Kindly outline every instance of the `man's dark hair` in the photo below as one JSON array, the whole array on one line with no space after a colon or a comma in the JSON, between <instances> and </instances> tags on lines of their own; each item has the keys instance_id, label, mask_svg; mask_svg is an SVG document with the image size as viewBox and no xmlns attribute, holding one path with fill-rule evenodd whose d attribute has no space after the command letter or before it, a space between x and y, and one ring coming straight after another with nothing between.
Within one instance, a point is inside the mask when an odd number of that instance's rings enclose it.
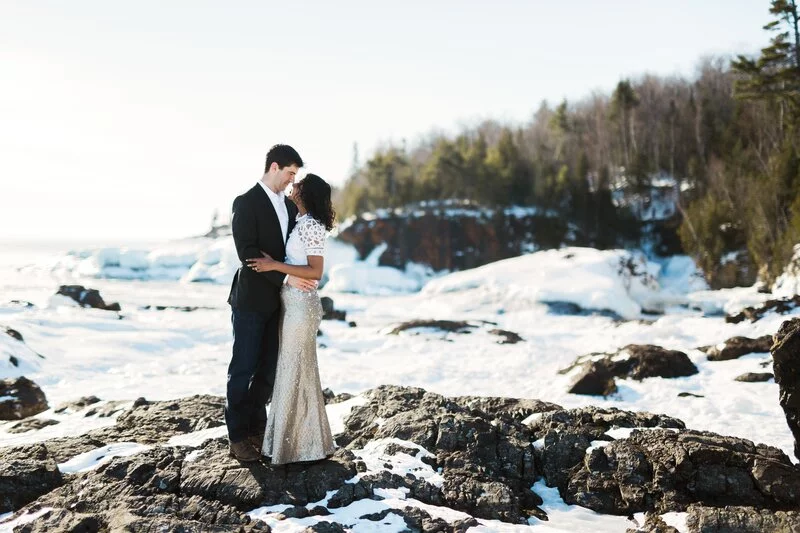
<instances>
[{"instance_id":1,"label":"man's dark hair","mask_svg":"<svg viewBox=\"0 0 800 533\"><path fill-rule=\"evenodd\" d=\"M273 162L278 164L278 167L282 169L287 166L294 165L298 167L303 167L303 161L298 152L289 145L276 144L267 153L264 173L268 172L270 167Z\"/></svg>"},{"instance_id":2,"label":"man's dark hair","mask_svg":"<svg viewBox=\"0 0 800 533\"><path fill-rule=\"evenodd\" d=\"M319 222L323 224L328 231L332 230L335 217L335 212L331 200L331 189L330 185L317 175L309 173L300 181L294 186L299 188L299 195L303 204L310 215Z\"/></svg>"}]
</instances>

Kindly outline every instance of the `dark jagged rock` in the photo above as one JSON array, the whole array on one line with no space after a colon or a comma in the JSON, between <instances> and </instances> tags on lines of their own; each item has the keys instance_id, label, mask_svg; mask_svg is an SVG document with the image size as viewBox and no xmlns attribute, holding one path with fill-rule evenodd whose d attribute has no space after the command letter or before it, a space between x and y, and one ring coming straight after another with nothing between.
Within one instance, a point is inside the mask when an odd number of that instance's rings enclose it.
<instances>
[{"instance_id":1,"label":"dark jagged rock","mask_svg":"<svg viewBox=\"0 0 800 533\"><path fill-rule=\"evenodd\" d=\"M389 333L395 335L410 329L425 328L437 329L448 332L457 333L469 333L471 329L479 327L466 321L440 320L412 320L401 324L392 329Z\"/></svg>"},{"instance_id":2,"label":"dark jagged rock","mask_svg":"<svg viewBox=\"0 0 800 533\"><path fill-rule=\"evenodd\" d=\"M110 417L119 412L124 411L125 407L129 402L121 401L108 401L108 402L93 404L86 409L83 415L85 417L92 417L105 418Z\"/></svg>"},{"instance_id":3,"label":"dark jagged rock","mask_svg":"<svg viewBox=\"0 0 800 533\"><path fill-rule=\"evenodd\" d=\"M5 399L0 399L0 420L19 420L42 412L48 409L48 404L44 394L36 383L24 377L0 380L0 398L7 398Z\"/></svg>"},{"instance_id":4,"label":"dark jagged rock","mask_svg":"<svg viewBox=\"0 0 800 533\"><path fill-rule=\"evenodd\" d=\"M689 531L705 533L764 533L769 532L784 533L794 533L800 530L800 511L776 511L737 506L714 507L706 507L693 505L688 508L686 523Z\"/></svg>"},{"instance_id":5,"label":"dark jagged rock","mask_svg":"<svg viewBox=\"0 0 800 533\"><path fill-rule=\"evenodd\" d=\"M120 305L116 303L107 304L96 289L88 289L80 285L63 285L58 289L57 294L63 295L69 297L82 306L111 311L120 311Z\"/></svg>"},{"instance_id":6,"label":"dark jagged rock","mask_svg":"<svg viewBox=\"0 0 800 533\"><path fill-rule=\"evenodd\" d=\"M800 530L800 513L793 511L784 512L780 511L775 512L755 509L747 507L737 507L715 508L692 506L689 511L687 518L687 526L689 531L707 533L762 533L766 532L787 533L793 533Z\"/></svg>"},{"instance_id":7,"label":"dark jagged rock","mask_svg":"<svg viewBox=\"0 0 800 533\"><path fill-rule=\"evenodd\" d=\"M598 308L584 308L572 302L556 301L542 301L541 303L547 306L550 314L558 315L581 316L601 316L606 317L615 322L625 322L624 318L613 310Z\"/></svg>"},{"instance_id":8,"label":"dark jagged rock","mask_svg":"<svg viewBox=\"0 0 800 533\"><path fill-rule=\"evenodd\" d=\"M339 403L347 400L353 397L353 395L346 393L335 394L331 389L326 388L322 391L323 393L323 397L326 405L329 404Z\"/></svg>"},{"instance_id":9,"label":"dark jagged rock","mask_svg":"<svg viewBox=\"0 0 800 533\"><path fill-rule=\"evenodd\" d=\"M478 328L478 325L465 321L443 320L412 320L401 324L392 329L389 333L395 335L401 332L414 329L425 328L434 329L450 333L463 334L467 334ZM495 328L488 330L488 333L500 337L497 344L514 344L525 340L516 333L505 330ZM486 322L486 324L494 324L492 323Z\"/></svg>"},{"instance_id":10,"label":"dark jagged rock","mask_svg":"<svg viewBox=\"0 0 800 533\"><path fill-rule=\"evenodd\" d=\"M44 445L40 444L33 444L24 446L5 448L0 449L0 505L0 514L16 510L60 486L63 480L57 464Z\"/></svg>"},{"instance_id":11,"label":"dark jagged rock","mask_svg":"<svg viewBox=\"0 0 800 533\"><path fill-rule=\"evenodd\" d=\"M52 509L27 525L25 531L63 530L63 523L94 526L88 530L148 532L153 531L269 531L265 523L252 519L240 510L216 500L186 494L181 491L181 470L184 463L184 451L176 448L156 447L131 457L116 458L92 471L76 475L66 484L41 497L31 507Z\"/></svg>"},{"instance_id":12,"label":"dark jagged rock","mask_svg":"<svg viewBox=\"0 0 800 533\"><path fill-rule=\"evenodd\" d=\"M326 296L321 298L321 302L323 310L323 320L337 320L346 321L346 311L336 310L334 307L334 302L331 298Z\"/></svg>"},{"instance_id":13,"label":"dark jagged rock","mask_svg":"<svg viewBox=\"0 0 800 533\"><path fill-rule=\"evenodd\" d=\"M750 372L739 375L735 379L735 381L752 383L753 382L764 382L768 381L775 376L771 373L755 373Z\"/></svg>"},{"instance_id":14,"label":"dark jagged rock","mask_svg":"<svg viewBox=\"0 0 800 533\"><path fill-rule=\"evenodd\" d=\"M9 301L9 304L15 306L24 308L29 309L36 307L32 302L27 301L23 300L14 299Z\"/></svg>"},{"instance_id":15,"label":"dark jagged rock","mask_svg":"<svg viewBox=\"0 0 800 533\"><path fill-rule=\"evenodd\" d=\"M563 495L570 477L570 470L583 461L591 441L614 440L604 433L613 428L669 428L682 429L686 426L682 421L668 416L642 412L634 413L612 408L586 407L582 408L547 412L529 424L531 429L536 435L543 436L544 442L541 450L537 453L538 461L548 485L558 487Z\"/></svg>"},{"instance_id":16,"label":"dark jagged rock","mask_svg":"<svg viewBox=\"0 0 800 533\"><path fill-rule=\"evenodd\" d=\"M22 433L41 429L48 426L59 424L59 421L51 419L28 418L10 427L7 431L9 433Z\"/></svg>"},{"instance_id":17,"label":"dark jagged rock","mask_svg":"<svg viewBox=\"0 0 800 533\"><path fill-rule=\"evenodd\" d=\"M217 308L206 306L184 306L162 305L146 305L140 308L143 310L154 310L156 311L173 310L184 312L192 312L200 309L205 310L213 310Z\"/></svg>"},{"instance_id":18,"label":"dark jagged rock","mask_svg":"<svg viewBox=\"0 0 800 533\"><path fill-rule=\"evenodd\" d=\"M395 513L403 518L409 531L413 532L438 533L465 533L469 528L480 526L479 522L473 518L458 520L451 524L439 518L433 518L425 511L417 507L405 507L402 509L392 509L391 512Z\"/></svg>"},{"instance_id":19,"label":"dark jagged rock","mask_svg":"<svg viewBox=\"0 0 800 533\"><path fill-rule=\"evenodd\" d=\"M348 450L337 450L331 459L311 464L272 465L260 463L241 463L230 456L227 439L215 439L208 441L194 460L184 463L180 472L180 494L199 496L207 500L215 500L245 511L261 506L278 504L303 505L323 499L328 491L338 489L357 473L354 464L355 457Z\"/></svg>"},{"instance_id":20,"label":"dark jagged rock","mask_svg":"<svg viewBox=\"0 0 800 533\"><path fill-rule=\"evenodd\" d=\"M107 442L120 441L132 441L147 444L163 442L176 435L220 426L224 424L224 398L210 395L197 395L190 397L167 401L149 402L143 399L137 400L132 408L118 417L115 425L90 432L90 436Z\"/></svg>"},{"instance_id":21,"label":"dark jagged rock","mask_svg":"<svg viewBox=\"0 0 800 533\"><path fill-rule=\"evenodd\" d=\"M1 329L8 335L17 340L21 342L24 342L23 337L18 331L9 327L4 326L0 326L0 330Z\"/></svg>"},{"instance_id":22,"label":"dark jagged rock","mask_svg":"<svg viewBox=\"0 0 800 533\"><path fill-rule=\"evenodd\" d=\"M679 530L665 523L660 515L652 513L647 513L644 524L638 527L626 529L626 533L680 533Z\"/></svg>"},{"instance_id":23,"label":"dark jagged rock","mask_svg":"<svg viewBox=\"0 0 800 533\"><path fill-rule=\"evenodd\" d=\"M85 408L90 405L97 403L101 401L97 396L92 395L90 396L82 397L77 400L62 403L54 409L54 413L77 412Z\"/></svg>"},{"instance_id":24,"label":"dark jagged rock","mask_svg":"<svg viewBox=\"0 0 800 533\"><path fill-rule=\"evenodd\" d=\"M454 271L472 268L503 259L519 256L532 245L542 249L557 248L573 242L569 238L575 234L562 219L541 213L522 214L513 209L489 210L473 204L450 200L449 205L426 203L384 212L377 216L358 217L339 229L338 239L354 246L363 260L376 246L386 243L387 248L378 261L382 265L403 269L409 261L429 266L435 271L445 270ZM456 212L448 215L451 206Z\"/></svg>"},{"instance_id":25,"label":"dark jagged rock","mask_svg":"<svg viewBox=\"0 0 800 533\"><path fill-rule=\"evenodd\" d=\"M558 410L563 408L556 404L535 399L496 397L468 396L451 397L453 401L469 409L476 409L494 417L502 416L511 418L521 422L532 414Z\"/></svg>"},{"instance_id":26,"label":"dark jagged rock","mask_svg":"<svg viewBox=\"0 0 800 533\"><path fill-rule=\"evenodd\" d=\"M338 523L332 522L323 521L315 524L304 529L302 533L345 533L346 530Z\"/></svg>"},{"instance_id":27,"label":"dark jagged rock","mask_svg":"<svg viewBox=\"0 0 800 533\"><path fill-rule=\"evenodd\" d=\"M632 345L626 346L614 357L618 359L620 355L627 354L629 359L615 361L612 370L619 377L627 376L632 379L640 380L651 377L673 378L689 376L697 374L698 370L685 353L677 350L669 350L653 345Z\"/></svg>"},{"instance_id":28,"label":"dark jagged rock","mask_svg":"<svg viewBox=\"0 0 800 533\"><path fill-rule=\"evenodd\" d=\"M652 377L673 378L694 375L699 371L685 353L675 350L669 350L653 345L636 345L632 344L624 347L615 353L607 354L590 354L579 357L571 366L559 372L566 373L578 366L583 366L583 370L573 383L569 391L575 394L598 395L606 396L614 393L617 389L614 378L628 378L638 380Z\"/></svg>"},{"instance_id":29,"label":"dark jagged rock","mask_svg":"<svg viewBox=\"0 0 800 533\"><path fill-rule=\"evenodd\" d=\"M345 422L346 431L338 440L349 448L360 448L374 438L396 438L413 442L434 454L433 462L437 468L441 468L444 481L441 492L444 505L483 518L490 518L519 523L541 512L537 507L542 501L530 488L536 477L532 437L527 427L517 420L498 411L493 417L475 408L475 400L471 398L448 398L416 388L381 386L368 392L369 403L355 408ZM373 423L380 418L385 421L380 425Z\"/></svg>"},{"instance_id":30,"label":"dark jagged rock","mask_svg":"<svg viewBox=\"0 0 800 533\"><path fill-rule=\"evenodd\" d=\"M514 332L509 331L501 329L492 329L488 333L501 337L497 344L515 344L524 340L521 336Z\"/></svg>"},{"instance_id":31,"label":"dark jagged rock","mask_svg":"<svg viewBox=\"0 0 800 533\"><path fill-rule=\"evenodd\" d=\"M563 497L567 503L580 505L605 514L627 514L644 511L684 511L692 502L709 506L742 505L776 510L797 508L800 504L800 471L781 450L764 445L756 445L744 439L720 436L712 433L687 430L679 431L653 429L645 431L633 431L631 436L591 450L582 462L571 471Z\"/></svg>"},{"instance_id":32,"label":"dark jagged rock","mask_svg":"<svg viewBox=\"0 0 800 533\"><path fill-rule=\"evenodd\" d=\"M795 441L794 450L795 456L800 460L800 319L796 318L783 323L775 335L775 342L772 348L773 368L775 381L779 386L779 402L784 411L786 419Z\"/></svg>"},{"instance_id":33,"label":"dark jagged rock","mask_svg":"<svg viewBox=\"0 0 800 533\"><path fill-rule=\"evenodd\" d=\"M607 396L616 392L617 388L614 376L608 364L603 360L593 361L586 364L583 371L573 382L568 392L574 394Z\"/></svg>"},{"instance_id":34,"label":"dark jagged rock","mask_svg":"<svg viewBox=\"0 0 800 533\"><path fill-rule=\"evenodd\" d=\"M755 339L741 336L732 337L725 342L723 347L712 346L706 351L708 360L713 361L722 361L736 359L744 355L752 353L765 353L769 352L773 342L772 335L766 335Z\"/></svg>"},{"instance_id":35,"label":"dark jagged rock","mask_svg":"<svg viewBox=\"0 0 800 533\"><path fill-rule=\"evenodd\" d=\"M706 397L704 395L700 395L689 392L681 392L676 396L681 397L687 397L702 398Z\"/></svg>"},{"instance_id":36,"label":"dark jagged rock","mask_svg":"<svg viewBox=\"0 0 800 533\"><path fill-rule=\"evenodd\" d=\"M738 323L747 320L754 322L760 319L766 314L773 311L779 314L785 314L800 306L800 295L795 295L789 298L775 299L766 301L758 307L748 306L740 312L732 315L727 315L725 320L729 323Z\"/></svg>"},{"instance_id":37,"label":"dark jagged rock","mask_svg":"<svg viewBox=\"0 0 800 533\"><path fill-rule=\"evenodd\" d=\"M33 491L22 509L13 504L18 514L51 508L23 528L29 532L68 527L115 531L268 531L267 525L243 514L257 507L290 504L282 517L320 516L364 498L381 500L381 489L401 489L409 497L427 504L452 508L477 517L524 524L529 517L548 518L541 509L542 499L530 488L541 475L549 485L557 487L565 501L609 514L684 511L692 505L712 506L739 505L776 512L800 508L800 470L778 449L737 438L686 430L682 421L663 415L596 408L568 409L536 400L474 396L446 397L417 388L384 386L365 392L368 403L355 407L344 422L345 431L337 435L341 448L328 460L305 464L240 463L229 455L227 438L210 439L191 451L183 446L155 446L132 456L114 458L92 471L59 477L55 464L105 444L125 440L156 444L177 433L205 428L211 413L221 414L221 397L201 396L166 402L135 401L132 409L120 416L116 427L95 430L83 436L49 440L14 452L0 451L0 458L21 456L10 476L0 475L0 487L16 492L22 480L36 478L43 464L49 464L58 481ZM391 514L402 517L410 531L463 531L478 524L474 518L450 524L413 509L392 509L364 516L377 527ZM371 472L352 452L377 439L395 438L410 442L383 442L379 459L385 469ZM426 466L401 476L388 468L406 460L400 454L414 456L441 474L441 483L428 482ZM654 516L639 531L671 532ZM614 439L606 432L619 428L633 428L629 437ZM330 493L325 506L306 509L309 503L323 500ZM353 527L349 524L324 525L318 527Z\"/></svg>"}]
</instances>

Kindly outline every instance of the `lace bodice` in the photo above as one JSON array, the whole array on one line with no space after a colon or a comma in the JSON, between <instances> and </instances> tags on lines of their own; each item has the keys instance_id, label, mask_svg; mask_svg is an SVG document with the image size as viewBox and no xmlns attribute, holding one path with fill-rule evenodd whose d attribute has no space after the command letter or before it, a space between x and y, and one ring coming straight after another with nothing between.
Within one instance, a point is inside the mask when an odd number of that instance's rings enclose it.
<instances>
[{"instance_id":1,"label":"lace bodice","mask_svg":"<svg viewBox=\"0 0 800 533\"><path fill-rule=\"evenodd\" d=\"M298 218L297 222L289 236L286 247L286 263L294 265L307 265L307 255L314 255L323 256L325 248L326 230L324 225L309 215L307 214Z\"/></svg>"}]
</instances>

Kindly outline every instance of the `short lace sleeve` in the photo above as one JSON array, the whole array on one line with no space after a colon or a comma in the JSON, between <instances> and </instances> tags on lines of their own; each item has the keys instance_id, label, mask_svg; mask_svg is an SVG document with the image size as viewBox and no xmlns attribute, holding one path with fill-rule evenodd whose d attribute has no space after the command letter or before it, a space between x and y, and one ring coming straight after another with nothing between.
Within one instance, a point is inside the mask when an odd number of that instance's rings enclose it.
<instances>
[{"instance_id":1,"label":"short lace sleeve","mask_svg":"<svg viewBox=\"0 0 800 533\"><path fill-rule=\"evenodd\" d=\"M323 256L325 248L326 230L322 224L310 216L300 224L298 228L299 236L305 248L306 255Z\"/></svg>"}]
</instances>

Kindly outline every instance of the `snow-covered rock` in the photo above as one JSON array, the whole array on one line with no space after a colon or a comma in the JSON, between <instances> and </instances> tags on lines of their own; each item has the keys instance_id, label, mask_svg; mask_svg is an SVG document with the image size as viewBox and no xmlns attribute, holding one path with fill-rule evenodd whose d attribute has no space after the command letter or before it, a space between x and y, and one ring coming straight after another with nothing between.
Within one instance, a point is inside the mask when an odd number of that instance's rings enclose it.
<instances>
[{"instance_id":1,"label":"snow-covered rock","mask_svg":"<svg viewBox=\"0 0 800 533\"><path fill-rule=\"evenodd\" d=\"M602 251L588 248L571 247L558 250L549 250L500 261L474 269L455 273L431 281L423 288L423 294L434 295L464 291L491 292L500 300L513 301L518 305L528 303L568 302L585 309L609 310L624 318L630 319L638 317L643 310L662 310L666 304L673 303L661 293L656 277L660 269L659 265L647 261L642 254L621 250Z\"/></svg>"}]
</instances>

